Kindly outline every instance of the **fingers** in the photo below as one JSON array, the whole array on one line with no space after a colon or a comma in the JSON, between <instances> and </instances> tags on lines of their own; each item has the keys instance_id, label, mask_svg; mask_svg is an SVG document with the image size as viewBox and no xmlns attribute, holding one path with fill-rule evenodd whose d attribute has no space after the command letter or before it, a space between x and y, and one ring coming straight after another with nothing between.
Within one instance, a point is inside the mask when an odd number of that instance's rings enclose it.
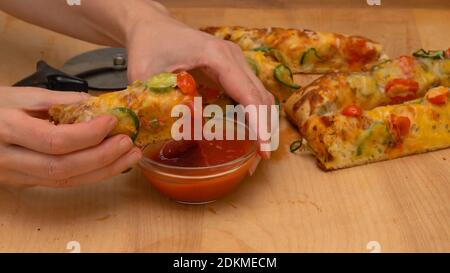
<instances>
[{"instance_id":1,"label":"fingers","mask_svg":"<svg viewBox=\"0 0 450 273\"><path fill-rule=\"evenodd\" d=\"M248 64L239 46L234 46L236 47L232 47L234 54L235 59L242 67L245 72L249 78L253 82L260 92L261 97L260 98L261 101L259 105L264 105L269 106L275 104L274 98L272 94L266 90L262 83L256 76ZM270 127L271 121L271 113L269 110L267 115L260 115L258 111L257 116L255 119L249 121L251 128L257 129L258 124L266 124L268 129L272 127ZM266 159L270 159L270 152L266 151L263 151L263 145L269 147L270 140L266 140L262 139L261 135L258 135L258 141L261 148L259 154L262 158Z\"/></svg>"},{"instance_id":2,"label":"fingers","mask_svg":"<svg viewBox=\"0 0 450 273\"><path fill-rule=\"evenodd\" d=\"M232 49L234 53L233 55L237 63L239 63L248 77L253 83L259 91L260 96L261 104L266 105L272 105L275 103L273 95L266 89L260 79L258 78L250 67L248 63L239 46L238 46L234 44L233 45Z\"/></svg>"},{"instance_id":3,"label":"fingers","mask_svg":"<svg viewBox=\"0 0 450 273\"><path fill-rule=\"evenodd\" d=\"M274 98L264 87L251 70L244 57L241 51L236 45L221 42L210 44L211 48L207 55L208 59L203 61L208 68L208 72L213 75L232 98L245 106L250 105L265 105L269 106L274 104ZM251 126L258 134L257 124L263 122L269 124L269 116L259 116L256 118L250 118L249 122ZM270 152L266 151L260 151L260 155L266 159L270 157ZM261 139L257 133L260 144L268 142Z\"/></svg>"},{"instance_id":4,"label":"fingers","mask_svg":"<svg viewBox=\"0 0 450 273\"><path fill-rule=\"evenodd\" d=\"M142 155L141 151L137 148L134 148L117 160L109 165L97 170L85 174L64 179L58 179L54 180L37 177L20 172L7 170L3 172L0 182L6 183L9 181L13 181L18 184L33 186L41 186L53 188L67 188L90 184L101 181L119 174L133 166L138 162Z\"/></svg>"},{"instance_id":5,"label":"fingers","mask_svg":"<svg viewBox=\"0 0 450 273\"><path fill-rule=\"evenodd\" d=\"M208 59L204 60L205 64L209 69L207 74L212 74L219 83L226 91L229 96L243 105L255 104L260 102L260 92L244 71L241 65L235 62L233 55L231 51L226 44L212 44L213 47L208 54Z\"/></svg>"},{"instance_id":6,"label":"fingers","mask_svg":"<svg viewBox=\"0 0 450 273\"><path fill-rule=\"evenodd\" d=\"M113 116L107 115L98 117L88 122L73 124L62 124L57 126L47 121L32 117L21 111L12 109L1 109L0 114L6 117L0 121L0 140L5 143L14 144L39 152L49 154L64 154L95 146L99 144L109 133L115 126L117 119Z\"/></svg>"},{"instance_id":7,"label":"fingers","mask_svg":"<svg viewBox=\"0 0 450 273\"><path fill-rule=\"evenodd\" d=\"M25 184L24 184L13 179L15 172L16 171L7 170L9 169L0 168L0 185L2 185L15 189L24 189L29 188L34 186L35 185Z\"/></svg>"},{"instance_id":8,"label":"fingers","mask_svg":"<svg viewBox=\"0 0 450 273\"><path fill-rule=\"evenodd\" d=\"M60 180L83 174L105 167L115 161L121 156L133 148L133 144L130 138L124 135L117 135L105 141L99 145L93 148L83 150L65 155L50 155L39 153L17 146L10 145L1 148L0 165L11 170L20 171L26 170L28 174L46 179Z\"/></svg>"},{"instance_id":9,"label":"fingers","mask_svg":"<svg viewBox=\"0 0 450 273\"><path fill-rule=\"evenodd\" d=\"M45 89L30 87L7 87L3 88L2 87L0 92L8 93L8 96L2 96L2 101L0 101L0 107L17 108L34 111L47 110L51 105L60 104L67 104L74 103L80 101L89 97L89 95L85 93L79 92L66 92L50 91Z\"/></svg>"},{"instance_id":10,"label":"fingers","mask_svg":"<svg viewBox=\"0 0 450 273\"><path fill-rule=\"evenodd\" d=\"M98 170L79 176L67 179L62 181L58 181L55 184L56 187L71 187L81 185L94 183L98 181L101 181L106 179L120 174L134 165L140 160L142 156L142 152L139 148L135 147L124 156L110 165Z\"/></svg>"}]
</instances>

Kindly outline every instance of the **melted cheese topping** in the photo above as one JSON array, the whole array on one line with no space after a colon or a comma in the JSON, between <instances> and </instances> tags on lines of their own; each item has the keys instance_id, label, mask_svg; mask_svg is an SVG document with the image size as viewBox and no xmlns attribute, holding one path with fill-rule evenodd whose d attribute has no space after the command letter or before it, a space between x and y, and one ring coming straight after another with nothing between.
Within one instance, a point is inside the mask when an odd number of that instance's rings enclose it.
<instances>
[{"instance_id":1,"label":"melted cheese topping","mask_svg":"<svg viewBox=\"0 0 450 273\"><path fill-rule=\"evenodd\" d=\"M134 111L140 121L140 129L135 141L136 145L141 146L161 140L168 139L171 137L171 127L176 119L171 117L171 111L174 106L185 103L193 98L182 94L178 89L174 89L159 93L154 92L147 90L142 82L138 81L129 86L126 90L116 92L106 93L96 97L91 97L86 100L76 104L51 106L50 113L54 121L61 123L77 123L91 120L100 115L107 114L111 114L111 110L118 107L128 108ZM151 126L148 122L156 119L159 123L157 127Z\"/></svg>"},{"instance_id":2,"label":"melted cheese topping","mask_svg":"<svg viewBox=\"0 0 450 273\"><path fill-rule=\"evenodd\" d=\"M286 64L295 73L323 73L335 71L359 71L367 69L379 61L382 56L385 57L381 45L361 37L354 37L340 34L303 30L272 28L270 30L264 29L251 29L240 27L207 28L206 30L215 36L235 42L245 51L251 50L260 47L267 47L279 50L286 58ZM321 59L313 60L313 63L302 63L300 62L304 54L311 48L315 49ZM360 42L354 43L355 39Z\"/></svg>"},{"instance_id":3,"label":"melted cheese topping","mask_svg":"<svg viewBox=\"0 0 450 273\"><path fill-rule=\"evenodd\" d=\"M378 107L365 112L362 118L349 117L338 114L333 117L332 126L324 130L323 143L324 147L316 150L317 140L312 140L312 147L321 165L327 169L334 169L362 164L370 162L396 158L402 156L450 147L450 102L443 105L435 105L424 99L411 103ZM395 134L392 130L391 119L392 115L409 118L410 125L406 135L400 140L395 140ZM316 121L309 125L318 124L321 120L312 118Z\"/></svg>"}]
</instances>

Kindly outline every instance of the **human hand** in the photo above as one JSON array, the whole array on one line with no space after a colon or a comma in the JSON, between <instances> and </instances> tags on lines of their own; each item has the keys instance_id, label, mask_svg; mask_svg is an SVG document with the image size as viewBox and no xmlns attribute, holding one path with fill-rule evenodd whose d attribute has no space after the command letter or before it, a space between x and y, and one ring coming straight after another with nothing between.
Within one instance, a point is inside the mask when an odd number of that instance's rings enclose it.
<instances>
[{"instance_id":1,"label":"human hand","mask_svg":"<svg viewBox=\"0 0 450 273\"><path fill-rule=\"evenodd\" d=\"M129 56L128 75L130 81L147 79L151 75L164 71L172 72L185 70L200 69L220 85L231 98L243 105L274 105L274 98L264 87L261 82L255 75L249 66L239 46L230 42L222 40L197 30L188 27L170 17L162 6L158 6L158 10L143 19L137 18L126 33L126 44ZM270 152L260 152L261 156L265 158L270 157ZM268 122L268 117L258 117L260 122ZM258 120L250 120L251 125L255 127Z\"/></svg>"},{"instance_id":2,"label":"human hand","mask_svg":"<svg viewBox=\"0 0 450 273\"><path fill-rule=\"evenodd\" d=\"M121 173L137 162L141 156L141 151L133 145L129 137L124 135L117 135L105 140L105 138L114 127L117 121L115 117L110 115L101 116L89 122L57 126L44 119L39 118L44 116L50 106L54 104L65 104L77 102L87 97L87 94L72 92L58 92L35 88L0 87L0 183L30 186L42 186L56 188L66 188L96 182Z\"/></svg>"}]
</instances>

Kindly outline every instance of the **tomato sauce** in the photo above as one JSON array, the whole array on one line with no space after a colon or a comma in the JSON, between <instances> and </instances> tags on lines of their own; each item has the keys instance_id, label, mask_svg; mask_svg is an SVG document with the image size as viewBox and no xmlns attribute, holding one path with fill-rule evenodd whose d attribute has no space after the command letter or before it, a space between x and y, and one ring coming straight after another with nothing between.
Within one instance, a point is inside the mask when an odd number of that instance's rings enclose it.
<instances>
[{"instance_id":1,"label":"tomato sauce","mask_svg":"<svg viewBox=\"0 0 450 273\"><path fill-rule=\"evenodd\" d=\"M158 191L174 200L189 203L201 203L213 201L229 193L249 174L249 170L252 166L256 158L256 141L252 140L202 140L200 141L171 141L166 143L156 150L144 151L145 158L141 161L140 165L147 179Z\"/></svg>"},{"instance_id":2,"label":"tomato sauce","mask_svg":"<svg viewBox=\"0 0 450 273\"><path fill-rule=\"evenodd\" d=\"M251 151L254 141L246 140L203 140L199 141L171 141L164 144L160 151L150 156L150 158L156 162L169 165L183 167L205 167L223 164L237 159L245 155Z\"/></svg>"}]
</instances>

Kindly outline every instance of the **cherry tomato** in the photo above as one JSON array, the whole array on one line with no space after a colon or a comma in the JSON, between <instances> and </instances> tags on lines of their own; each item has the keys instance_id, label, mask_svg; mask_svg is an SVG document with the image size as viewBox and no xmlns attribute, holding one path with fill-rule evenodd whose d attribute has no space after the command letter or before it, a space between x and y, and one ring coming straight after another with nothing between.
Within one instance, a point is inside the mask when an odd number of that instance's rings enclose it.
<instances>
[{"instance_id":1,"label":"cherry tomato","mask_svg":"<svg viewBox=\"0 0 450 273\"><path fill-rule=\"evenodd\" d=\"M363 111L359 106L353 104L346 107L342 110L342 114L346 116L357 117L362 115Z\"/></svg>"},{"instance_id":2,"label":"cherry tomato","mask_svg":"<svg viewBox=\"0 0 450 273\"><path fill-rule=\"evenodd\" d=\"M416 98L419 87L419 85L417 81L406 79L392 79L386 84L385 89L386 94L390 98L393 103L400 103Z\"/></svg>"},{"instance_id":3,"label":"cherry tomato","mask_svg":"<svg viewBox=\"0 0 450 273\"><path fill-rule=\"evenodd\" d=\"M199 93L197 93L196 83L194 79L189 73L185 72L181 72L177 74L177 85L180 89L182 93L186 95L195 96Z\"/></svg>"},{"instance_id":4,"label":"cherry tomato","mask_svg":"<svg viewBox=\"0 0 450 273\"><path fill-rule=\"evenodd\" d=\"M377 54L376 50L367 46L366 40L360 37L352 37L349 41L344 48L346 59L350 64L364 64L371 61L375 59Z\"/></svg>"},{"instance_id":5,"label":"cherry tomato","mask_svg":"<svg viewBox=\"0 0 450 273\"><path fill-rule=\"evenodd\" d=\"M449 89L445 87L438 87L432 89L427 93L426 97L429 102L433 104L438 105L446 104L448 100L449 94Z\"/></svg>"},{"instance_id":6,"label":"cherry tomato","mask_svg":"<svg viewBox=\"0 0 450 273\"><path fill-rule=\"evenodd\" d=\"M450 48L449 48L445 51L445 55L447 59L448 57L450 60Z\"/></svg>"},{"instance_id":7,"label":"cherry tomato","mask_svg":"<svg viewBox=\"0 0 450 273\"><path fill-rule=\"evenodd\" d=\"M406 136L408 135L411 126L411 122L409 118L404 116L399 116L392 114L390 117L390 127L396 139L397 140L401 140Z\"/></svg>"}]
</instances>

